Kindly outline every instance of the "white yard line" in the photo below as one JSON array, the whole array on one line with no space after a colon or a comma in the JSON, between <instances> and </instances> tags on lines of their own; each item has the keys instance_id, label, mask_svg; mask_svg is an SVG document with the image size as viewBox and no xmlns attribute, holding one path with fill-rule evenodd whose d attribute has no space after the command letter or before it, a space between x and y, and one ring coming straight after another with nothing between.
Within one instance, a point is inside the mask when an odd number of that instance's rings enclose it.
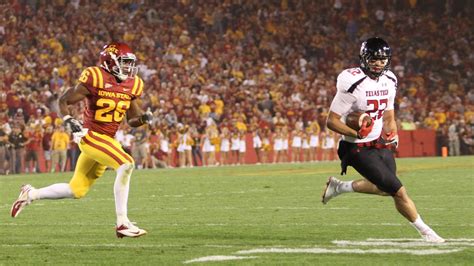
<instances>
[{"instance_id":1,"label":"white yard line","mask_svg":"<svg viewBox=\"0 0 474 266\"><path fill-rule=\"evenodd\" d=\"M375 238L367 238L366 241L384 241L403 242L411 241L414 242L418 242L421 240L418 238ZM474 239L468 238L446 238L445 240L449 242L474 242ZM472 225L471 225L469 226L474 226Z\"/></svg>"},{"instance_id":2,"label":"white yard line","mask_svg":"<svg viewBox=\"0 0 474 266\"><path fill-rule=\"evenodd\" d=\"M205 262L220 261L239 260L250 259L259 258L255 256L232 256L218 255L214 255L216 256L212 256L202 257L186 261L183 262L184 264L200 262Z\"/></svg>"},{"instance_id":3,"label":"white yard line","mask_svg":"<svg viewBox=\"0 0 474 266\"><path fill-rule=\"evenodd\" d=\"M351 246L378 246L376 247L384 246L401 247L405 248L414 247L434 247L457 246L457 247L464 246L474 246L474 243L470 242L449 242L449 240L444 243L433 243L425 242L419 239L418 241L403 242L393 241L358 241L338 240L331 241L338 246L342 246L344 247Z\"/></svg>"},{"instance_id":4,"label":"white yard line","mask_svg":"<svg viewBox=\"0 0 474 266\"><path fill-rule=\"evenodd\" d=\"M445 254L457 252L464 250L462 249L420 249L416 250L408 249L350 249L328 248L320 248L314 247L316 248L262 248L247 250L242 250L235 253L238 254L251 254L274 253L294 253L317 254L401 254L422 255L426 255Z\"/></svg>"},{"instance_id":5,"label":"white yard line","mask_svg":"<svg viewBox=\"0 0 474 266\"><path fill-rule=\"evenodd\" d=\"M265 247L246 250L242 250L232 253L238 255L266 254L270 253L279 254L398 254L423 255L433 255L453 253L463 251L465 247L474 246L474 239L463 238L457 239L445 239L449 242L438 244L422 242L420 239L409 238L389 239L380 239L370 238L365 241L335 240L331 242L337 246L333 248L327 247L310 247L292 248L281 246ZM253 258L259 257L247 257L228 255L216 255L196 258L183 262L189 263L233 260L237 260ZM356 248L350 248L351 246L372 247L383 247L381 248L364 249ZM386 246L395 247L401 248L382 248ZM347 248L340 248L341 246ZM212 247L211 245L206 245Z\"/></svg>"}]
</instances>

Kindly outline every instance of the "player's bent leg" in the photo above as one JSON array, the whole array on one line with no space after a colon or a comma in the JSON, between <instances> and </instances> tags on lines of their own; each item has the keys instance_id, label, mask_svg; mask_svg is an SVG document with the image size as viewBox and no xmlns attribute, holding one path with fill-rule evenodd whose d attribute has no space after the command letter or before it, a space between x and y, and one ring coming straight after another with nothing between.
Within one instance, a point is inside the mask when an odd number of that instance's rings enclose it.
<instances>
[{"instance_id":1,"label":"player's bent leg","mask_svg":"<svg viewBox=\"0 0 474 266\"><path fill-rule=\"evenodd\" d=\"M111 167L117 171L117 175L114 184L114 191L117 219L117 223L116 232L118 237L137 237L147 233L146 231L137 227L130 222L127 215L127 206L129 190L130 177L135 166L133 158L123 150L122 146L114 139L108 136L89 131L89 133L84 137L80 147L83 152L87 154L104 167L102 168L96 168L93 174L96 176L101 175L105 169L105 166Z\"/></svg>"},{"instance_id":2,"label":"player's bent leg","mask_svg":"<svg viewBox=\"0 0 474 266\"><path fill-rule=\"evenodd\" d=\"M375 185L369 181L365 179L359 179L361 180L356 180L354 181L352 186L355 192L361 193L372 194L383 196L387 196L391 195L381 190Z\"/></svg>"},{"instance_id":3,"label":"player's bent leg","mask_svg":"<svg viewBox=\"0 0 474 266\"><path fill-rule=\"evenodd\" d=\"M17 217L24 207L28 205L32 202L36 200L45 199L56 199L73 198L73 194L69 184L65 183L58 183L46 187L37 189L28 184L22 186L20 190L20 194L17 200L13 204L11 210L11 215L13 218Z\"/></svg>"},{"instance_id":4,"label":"player's bent leg","mask_svg":"<svg viewBox=\"0 0 474 266\"><path fill-rule=\"evenodd\" d=\"M99 164L99 163L90 156L85 153L81 153L78 159L73 177L70 181L69 184L73 193L75 199L79 199L83 197L87 194L91 187L94 183L97 177L89 173L95 172Z\"/></svg>"},{"instance_id":5,"label":"player's bent leg","mask_svg":"<svg viewBox=\"0 0 474 266\"><path fill-rule=\"evenodd\" d=\"M402 187L392 196L394 200L396 208L400 214L402 214L405 218L411 222L415 221L418 215L416 207L414 203L408 195L406 191L405 187Z\"/></svg>"},{"instance_id":6,"label":"player's bent leg","mask_svg":"<svg viewBox=\"0 0 474 266\"><path fill-rule=\"evenodd\" d=\"M432 229L427 225L424 222L419 215L417 211L416 207L414 203L408 195L405 188L401 187L393 196L397 210L408 220L409 220L411 225L415 228L425 241L433 243L442 243L446 241L441 237Z\"/></svg>"}]
</instances>

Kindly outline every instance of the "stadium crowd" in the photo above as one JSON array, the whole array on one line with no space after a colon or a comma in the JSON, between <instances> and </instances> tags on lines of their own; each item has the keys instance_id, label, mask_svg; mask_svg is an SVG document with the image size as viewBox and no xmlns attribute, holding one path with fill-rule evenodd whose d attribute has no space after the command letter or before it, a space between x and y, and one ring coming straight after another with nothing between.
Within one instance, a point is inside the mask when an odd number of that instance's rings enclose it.
<instances>
[{"instance_id":1,"label":"stadium crowd","mask_svg":"<svg viewBox=\"0 0 474 266\"><path fill-rule=\"evenodd\" d=\"M139 168L231 164L245 164L245 152L253 148L260 163L309 161L334 159L338 137L324 128L326 113L335 91L335 78L342 69L358 65L358 58L353 57L361 42L371 36L380 36L388 41L394 52L391 67L399 79L397 106L399 129L406 130L428 128L436 131L439 149L448 147L449 155L474 154L474 117L473 56L470 44L473 40L473 1L416 1L406 0L332 1L292 0L158 1L108 1L76 0L66 1L12 0L0 4L0 174L45 171L64 171L73 169L79 151L58 115L58 97L64 89L74 85L84 67L97 64L100 47L113 40L126 42L133 48L139 59L140 75L146 83L141 105L154 113L153 125L132 130L124 124L116 137L135 159ZM79 118L83 107L79 106L72 110Z\"/></svg>"}]
</instances>

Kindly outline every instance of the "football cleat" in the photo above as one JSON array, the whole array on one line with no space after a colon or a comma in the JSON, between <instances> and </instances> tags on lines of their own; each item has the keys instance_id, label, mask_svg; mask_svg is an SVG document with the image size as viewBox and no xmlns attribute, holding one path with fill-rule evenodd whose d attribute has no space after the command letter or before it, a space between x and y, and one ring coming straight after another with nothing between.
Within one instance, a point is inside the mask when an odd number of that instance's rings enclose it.
<instances>
[{"instance_id":1,"label":"football cleat","mask_svg":"<svg viewBox=\"0 0 474 266\"><path fill-rule=\"evenodd\" d=\"M435 231L432 230L428 230L428 231L421 233L420 233L424 241L431 243L444 243L445 241L445 239L444 239L438 235Z\"/></svg>"},{"instance_id":2,"label":"football cleat","mask_svg":"<svg viewBox=\"0 0 474 266\"><path fill-rule=\"evenodd\" d=\"M331 199L339 195L341 193L338 191L338 187L341 182L341 181L336 178L332 176L330 176L326 184L326 187L323 192L322 197L322 203L325 204Z\"/></svg>"},{"instance_id":3,"label":"football cleat","mask_svg":"<svg viewBox=\"0 0 474 266\"><path fill-rule=\"evenodd\" d=\"M20 193L16 201L12 205L10 213L13 218L17 217L23 209L23 208L31 203L31 201L28 196L28 192L33 189L35 188L30 185L31 184L25 184L27 185L23 185L20 189Z\"/></svg>"},{"instance_id":4,"label":"football cleat","mask_svg":"<svg viewBox=\"0 0 474 266\"><path fill-rule=\"evenodd\" d=\"M123 224L121 225L116 227L116 234L118 238L129 237L133 237L133 238L142 236L143 235L147 234L147 231L144 230L139 228L131 223L132 222L127 222L129 223Z\"/></svg>"}]
</instances>

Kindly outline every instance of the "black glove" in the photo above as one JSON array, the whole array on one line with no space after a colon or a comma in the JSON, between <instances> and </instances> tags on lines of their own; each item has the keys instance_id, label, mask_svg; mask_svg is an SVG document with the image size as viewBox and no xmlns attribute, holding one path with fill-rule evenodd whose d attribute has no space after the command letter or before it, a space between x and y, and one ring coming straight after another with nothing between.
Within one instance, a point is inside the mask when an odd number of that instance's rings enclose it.
<instances>
[{"instance_id":1,"label":"black glove","mask_svg":"<svg viewBox=\"0 0 474 266\"><path fill-rule=\"evenodd\" d=\"M153 115L151 111L149 111L145 112L142 116L140 116L139 120L141 124L147 124L145 123L151 124L151 123L153 119Z\"/></svg>"},{"instance_id":2,"label":"black glove","mask_svg":"<svg viewBox=\"0 0 474 266\"><path fill-rule=\"evenodd\" d=\"M83 127L82 126L81 122L80 122L71 116L69 115L67 115L63 117L63 118L65 125L69 127L72 133L82 132Z\"/></svg>"}]
</instances>

